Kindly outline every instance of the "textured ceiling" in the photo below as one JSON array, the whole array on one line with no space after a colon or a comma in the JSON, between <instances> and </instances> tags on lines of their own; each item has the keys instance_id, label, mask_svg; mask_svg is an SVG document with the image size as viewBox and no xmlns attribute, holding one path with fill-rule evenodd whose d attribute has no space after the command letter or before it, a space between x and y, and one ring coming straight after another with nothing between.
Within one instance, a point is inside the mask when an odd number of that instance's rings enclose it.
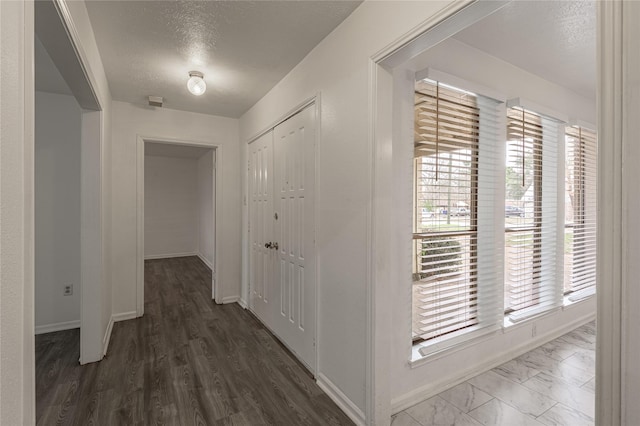
<instances>
[{"instance_id":1,"label":"textured ceiling","mask_svg":"<svg viewBox=\"0 0 640 426\"><path fill-rule=\"evenodd\" d=\"M88 0L87 7L106 72L112 96L116 100L144 104L148 95L164 96L166 108L177 109L238 118L273 87L314 47L357 7L361 1L96 1ZM208 91L200 97L192 96L186 89L187 73L193 69L204 73Z\"/></svg>"},{"instance_id":2,"label":"textured ceiling","mask_svg":"<svg viewBox=\"0 0 640 426\"><path fill-rule=\"evenodd\" d=\"M513 1L490 16L455 35L458 40L557 84L561 85L589 99L595 100L596 80L596 5L594 1Z\"/></svg>"},{"instance_id":3,"label":"textured ceiling","mask_svg":"<svg viewBox=\"0 0 640 426\"><path fill-rule=\"evenodd\" d=\"M211 151L211 148L207 148L175 144L171 144L150 142L145 142L145 155L148 156L174 157L183 158L199 158L204 154Z\"/></svg>"}]
</instances>

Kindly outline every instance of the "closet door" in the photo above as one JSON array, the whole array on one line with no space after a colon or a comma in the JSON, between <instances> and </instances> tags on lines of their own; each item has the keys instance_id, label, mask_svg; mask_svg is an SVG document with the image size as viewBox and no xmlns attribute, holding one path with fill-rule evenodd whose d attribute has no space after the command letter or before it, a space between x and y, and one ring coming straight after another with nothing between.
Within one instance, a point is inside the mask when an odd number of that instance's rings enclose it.
<instances>
[{"instance_id":1,"label":"closet door","mask_svg":"<svg viewBox=\"0 0 640 426\"><path fill-rule=\"evenodd\" d=\"M250 245L249 273L250 289L250 308L268 327L272 328L273 318L278 306L271 307L273 298L271 292L273 285L273 267L275 260L275 253L270 247L273 234L273 184L272 177L273 155L273 132L270 131L249 145L249 207L250 223L249 227Z\"/></svg>"},{"instance_id":2,"label":"closet door","mask_svg":"<svg viewBox=\"0 0 640 426\"><path fill-rule=\"evenodd\" d=\"M315 105L311 105L278 126L274 130L274 237L277 244L275 274L272 301L277 308L273 330L296 355L313 371L315 367L316 354L315 345L316 321L314 189L315 171Z\"/></svg>"}]
</instances>

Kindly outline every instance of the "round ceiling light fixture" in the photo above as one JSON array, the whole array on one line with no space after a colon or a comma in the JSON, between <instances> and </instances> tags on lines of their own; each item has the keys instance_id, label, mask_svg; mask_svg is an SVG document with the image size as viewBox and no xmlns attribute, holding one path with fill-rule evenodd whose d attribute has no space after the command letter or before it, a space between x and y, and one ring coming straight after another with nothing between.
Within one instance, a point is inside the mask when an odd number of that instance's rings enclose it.
<instances>
[{"instance_id":1,"label":"round ceiling light fixture","mask_svg":"<svg viewBox=\"0 0 640 426\"><path fill-rule=\"evenodd\" d=\"M201 72L197 71L189 71L189 78L187 83L187 87L190 93L196 96L202 95L206 90L206 84L203 78L205 76Z\"/></svg>"}]
</instances>

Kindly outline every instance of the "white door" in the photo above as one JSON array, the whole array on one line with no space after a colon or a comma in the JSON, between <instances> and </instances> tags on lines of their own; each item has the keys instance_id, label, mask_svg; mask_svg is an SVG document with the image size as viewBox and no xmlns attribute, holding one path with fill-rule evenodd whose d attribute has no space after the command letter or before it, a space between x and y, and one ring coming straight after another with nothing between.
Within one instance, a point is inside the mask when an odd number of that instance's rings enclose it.
<instances>
[{"instance_id":1,"label":"white door","mask_svg":"<svg viewBox=\"0 0 640 426\"><path fill-rule=\"evenodd\" d=\"M272 176L273 158L273 132L271 131L250 144L249 174L250 248L249 278L250 284L250 308L264 323L271 327L273 313L276 308L270 309L271 298L270 289L273 285L273 269L274 255L268 244L272 240L273 228L273 180Z\"/></svg>"},{"instance_id":2,"label":"white door","mask_svg":"<svg viewBox=\"0 0 640 426\"><path fill-rule=\"evenodd\" d=\"M300 112L274 129L274 169L275 191L274 209L275 241L277 245L277 265L275 269L275 283L273 296L278 306L275 331L284 341L312 371L315 365L315 319L316 311L314 233L314 188L315 166L314 160L315 130L315 104Z\"/></svg>"},{"instance_id":3,"label":"white door","mask_svg":"<svg viewBox=\"0 0 640 426\"><path fill-rule=\"evenodd\" d=\"M315 105L312 105L279 125L273 130L250 144L249 181L250 203L250 306L254 312L313 373L315 369L316 355L315 345L316 319L314 204L315 153Z\"/></svg>"}]
</instances>

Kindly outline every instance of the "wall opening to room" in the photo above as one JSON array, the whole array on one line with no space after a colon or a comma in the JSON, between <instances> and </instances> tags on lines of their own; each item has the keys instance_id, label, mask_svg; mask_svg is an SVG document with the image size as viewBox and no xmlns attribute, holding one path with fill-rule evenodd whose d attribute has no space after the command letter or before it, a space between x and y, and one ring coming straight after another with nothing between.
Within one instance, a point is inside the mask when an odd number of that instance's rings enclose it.
<instances>
[{"instance_id":1,"label":"wall opening to room","mask_svg":"<svg viewBox=\"0 0 640 426\"><path fill-rule=\"evenodd\" d=\"M197 257L211 272L211 297L215 299L216 255L216 149L209 147L144 141L143 201L144 259L145 264L144 275L147 282L147 272L153 269L153 265L160 265L159 259L171 259ZM147 293L154 290L147 286L144 298L151 297Z\"/></svg>"}]
</instances>

